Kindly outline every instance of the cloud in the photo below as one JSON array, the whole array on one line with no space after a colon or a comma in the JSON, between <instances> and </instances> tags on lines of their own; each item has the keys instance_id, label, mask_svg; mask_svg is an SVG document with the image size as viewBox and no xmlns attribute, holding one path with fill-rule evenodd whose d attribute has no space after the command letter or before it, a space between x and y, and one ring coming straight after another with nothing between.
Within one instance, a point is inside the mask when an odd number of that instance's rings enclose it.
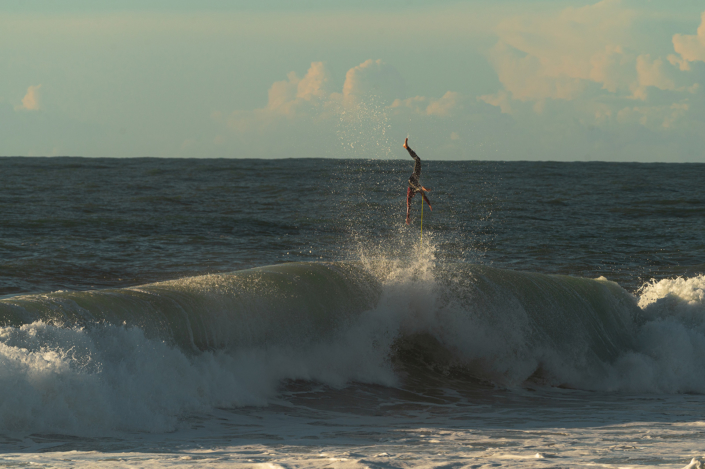
<instances>
[{"instance_id":1,"label":"cloud","mask_svg":"<svg viewBox=\"0 0 705 469\"><path fill-rule=\"evenodd\" d=\"M306 74L303 78L298 78L295 72L290 72L287 77L287 80L275 82L271 87L268 94L268 99L267 110L284 115L293 115L307 107L320 105L320 101L328 98L327 85L330 79L329 74L322 62L313 62Z\"/></svg>"},{"instance_id":2,"label":"cloud","mask_svg":"<svg viewBox=\"0 0 705 469\"><path fill-rule=\"evenodd\" d=\"M670 54L665 59L652 53L663 48L655 39L638 37L637 31L645 16L625 7L620 0L603 0L594 4L579 8L567 8L557 13L509 18L501 22L497 29L498 41L489 51L488 59L493 66L503 87L496 94L480 95L477 99L500 108L503 113L517 116L524 112L546 115L546 101L563 101L572 104L573 117L588 125L600 125L612 122L637 122L651 128L671 129L690 111L686 95L696 93L699 86L683 71L689 69L688 62L705 55L705 26L701 25L696 36L673 35L674 48L681 56ZM635 100L646 103L639 106L627 103Z\"/></svg>"},{"instance_id":3,"label":"cloud","mask_svg":"<svg viewBox=\"0 0 705 469\"><path fill-rule=\"evenodd\" d=\"M646 100L647 87L651 86L663 90L676 90L675 78L671 74L673 67L669 70L665 68L663 60L659 58L652 60L650 54L642 54L637 57L636 62L636 68L638 80L638 86L634 90L634 97L642 100Z\"/></svg>"},{"instance_id":4,"label":"cloud","mask_svg":"<svg viewBox=\"0 0 705 469\"><path fill-rule=\"evenodd\" d=\"M399 72L392 66L379 59L374 61L369 59L347 71L342 92L344 105L352 105L363 100L379 100L385 103L392 102L396 99L402 99L406 97L405 82Z\"/></svg>"},{"instance_id":5,"label":"cloud","mask_svg":"<svg viewBox=\"0 0 705 469\"><path fill-rule=\"evenodd\" d=\"M449 116L459 105L459 94L456 92L447 91L440 99L436 100L432 99L426 109L426 113L429 115L433 115L443 117Z\"/></svg>"},{"instance_id":6,"label":"cloud","mask_svg":"<svg viewBox=\"0 0 705 469\"><path fill-rule=\"evenodd\" d=\"M655 130L672 128L678 120L684 117L689 109L688 103L674 103L670 105L658 106L639 106L627 107L619 111L616 116L618 121L622 124L627 124L636 122L645 127Z\"/></svg>"},{"instance_id":7,"label":"cloud","mask_svg":"<svg viewBox=\"0 0 705 469\"><path fill-rule=\"evenodd\" d=\"M22 100L22 105L15 106L15 110L40 110L39 90L42 85L39 85L35 85L29 86L26 94Z\"/></svg>"},{"instance_id":8,"label":"cloud","mask_svg":"<svg viewBox=\"0 0 705 469\"><path fill-rule=\"evenodd\" d=\"M288 73L286 79L274 82L270 87L266 106L250 110L238 110L228 113L213 111L210 118L219 126L228 128L233 132L225 138L219 130L219 145L236 140L243 143L257 139L270 142L267 146L272 154L310 147L314 141L319 156L324 146L327 155L389 158L399 145L391 136L391 128L403 128L403 136L413 128L422 127L431 128L441 122L457 118L470 106L459 92L448 91L438 98L421 96L406 97L404 78L394 66L383 61L369 59L347 70L341 87L335 87L324 62L313 62L304 77L300 78L295 72ZM448 135L449 131L444 129L437 135ZM278 142L286 142L288 148Z\"/></svg>"},{"instance_id":9,"label":"cloud","mask_svg":"<svg viewBox=\"0 0 705 469\"><path fill-rule=\"evenodd\" d=\"M398 111L405 109L420 115L447 117L451 115L454 111L460 107L461 98L460 94L456 92L448 91L439 99L429 98L420 96L404 99L395 99L390 106L391 109Z\"/></svg>"},{"instance_id":10,"label":"cloud","mask_svg":"<svg viewBox=\"0 0 705 469\"><path fill-rule=\"evenodd\" d=\"M592 54L589 59L590 67L588 75L580 78L593 81L602 85L602 89L615 94L619 91L633 91L637 78L637 73L634 67L635 54L626 51L622 45L606 44L603 49Z\"/></svg>"},{"instance_id":11,"label":"cloud","mask_svg":"<svg viewBox=\"0 0 705 469\"><path fill-rule=\"evenodd\" d=\"M497 29L499 40L490 51L489 58L494 67L503 86L516 100L529 101L548 99L572 100L584 92L590 82L599 82L605 90L615 91L634 79L633 66L635 57L629 55L621 44L628 36L626 32L634 21L635 13L622 7L620 0L604 0L596 4L578 8L567 8L556 14L515 17L501 22Z\"/></svg>"},{"instance_id":12,"label":"cloud","mask_svg":"<svg viewBox=\"0 0 705 469\"><path fill-rule=\"evenodd\" d=\"M214 112L212 117L222 128L217 130L219 145L227 146L240 154L269 157L279 155L394 158L405 135L420 143L419 150L433 158L550 159L659 160L696 158L688 153L696 140L698 102L703 97L695 86L685 87L681 69L669 60L647 51L639 53L619 43L597 45L579 61L575 57L569 66L557 59L554 64L541 58L555 57L548 42L540 46L547 52L539 54L539 39L531 36L533 55L502 42L495 49L502 49L497 66L518 67L517 77L508 77L496 93L473 98L459 91L447 91L441 96L404 96L404 79L392 65L379 60L368 60L348 70L343 81L337 85L323 62L313 62L303 78L292 72L270 86L267 104L259 109L235 111L231 113ZM676 153L662 154L664 148Z\"/></svg>"},{"instance_id":13,"label":"cloud","mask_svg":"<svg viewBox=\"0 0 705 469\"><path fill-rule=\"evenodd\" d=\"M499 90L497 94L482 95L478 97L478 100L485 102L490 105L499 107L502 113L507 114L512 114L513 110L510 102L511 98L506 90Z\"/></svg>"},{"instance_id":14,"label":"cloud","mask_svg":"<svg viewBox=\"0 0 705 469\"><path fill-rule=\"evenodd\" d=\"M680 54L681 60L675 57L671 60L678 62L682 70L689 70L688 62L705 61L705 11L701 17L701 23L697 31L696 35L687 35L675 34L672 40L674 49L676 53Z\"/></svg>"},{"instance_id":15,"label":"cloud","mask_svg":"<svg viewBox=\"0 0 705 469\"><path fill-rule=\"evenodd\" d=\"M287 79L273 83L268 92L268 101L266 107L249 111L236 110L226 119L228 127L238 131L247 132L258 130L280 119L310 118L320 116L330 105L330 94L328 87L330 76L323 62L313 62L303 78L299 78L295 72L288 73ZM214 111L211 116L216 123L223 121L222 111Z\"/></svg>"},{"instance_id":16,"label":"cloud","mask_svg":"<svg viewBox=\"0 0 705 469\"><path fill-rule=\"evenodd\" d=\"M490 59L495 68L500 81L511 94L513 99L523 101L548 99L546 98L571 100L584 89L584 84L576 77L557 72L548 62L545 57L540 57L522 53L522 51L515 49L501 41L492 49Z\"/></svg>"},{"instance_id":17,"label":"cloud","mask_svg":"<svg viewBox=\"0 0 705 469\"><path fill-rule=\"evenodd\" d=\"M268 92L268 101L266 107L250 111L236 110L226 120L229 127L235 130L245 132L262 129L283 119L292 122L296 120L312 120L319 122L326 120L358 121L374 117L378 121L387 110L398 113L405 110L428 116L447 117L460 106L461 97L458 93L449 91L438 99L423 97L405 98L405 81L395 67L380 60L369 59L347 71L341 92L331 91L330 82L330 75L323 62L313 62L303 78L299 78L295 72L289 72L287 79L273 83ZM218 123L223 121L222 113L216 110L211 116Z\"/></svg>"}]
</instances>

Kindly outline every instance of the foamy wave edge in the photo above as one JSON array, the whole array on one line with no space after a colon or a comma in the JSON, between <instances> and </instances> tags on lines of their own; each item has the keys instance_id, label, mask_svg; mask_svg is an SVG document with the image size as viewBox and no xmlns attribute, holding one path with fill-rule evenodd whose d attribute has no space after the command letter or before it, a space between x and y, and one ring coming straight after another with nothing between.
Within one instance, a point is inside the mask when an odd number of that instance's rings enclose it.
<instances>
[{"instance_id":1,"label":"foamy wave edge","mask_svg":"<svg viewBox=\"0 0 705 469\"><path fill-rule=\"evenodd\" d=\"M215 408L266 404L277 395L277 387L284 379L305 379L340 387L355 381L403 387L394 353L407 340L414 347L414 337L429 337L446 361L440 365L462 368L473 376L504 386L520 386L527 382L606 391L649 393L705 392L705 276L648 283L636 298L610 281L515 272L481 266L454 265L431 268L385 263L382 274L369 267L320 263L276 266L225 275L191 278L117 291L60 293L0 300L0 310L9 324L0 329L0 382L6 383L0 403L0 426L4 433L47 432L90 434L118 431L168 431L178 427L180 415Z\"/></svg>"}]
</instances>

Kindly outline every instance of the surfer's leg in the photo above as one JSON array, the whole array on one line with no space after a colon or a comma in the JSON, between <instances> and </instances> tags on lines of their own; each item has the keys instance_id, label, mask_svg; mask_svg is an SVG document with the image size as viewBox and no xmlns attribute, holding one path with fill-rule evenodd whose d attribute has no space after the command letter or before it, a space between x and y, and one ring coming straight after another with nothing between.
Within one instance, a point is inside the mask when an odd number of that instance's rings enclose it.
<instances>
[{"instance_id":1,"label":"surfer's leg","mask_svg":"<svg viewBox=\"0 0 705 469\"><path fill-rule=\"evenodd\" d=\"M422 190L421 194L423 198L423 199L427 204L432 211L432 207L429 200L423 191Z\"/></svg>"},{"instance_id":2,"label":"surfer's leg","mask_svg":"<svg viewBox=\"0 0 705 469\"><path fill-rule=\"evenodd\" d=\"M417 161L417 165L420 165L419 157L418 156L408 145L408 138L406 138L404 143L403 146L408 152L413 159Z\"/></svg>"}]
</instances>

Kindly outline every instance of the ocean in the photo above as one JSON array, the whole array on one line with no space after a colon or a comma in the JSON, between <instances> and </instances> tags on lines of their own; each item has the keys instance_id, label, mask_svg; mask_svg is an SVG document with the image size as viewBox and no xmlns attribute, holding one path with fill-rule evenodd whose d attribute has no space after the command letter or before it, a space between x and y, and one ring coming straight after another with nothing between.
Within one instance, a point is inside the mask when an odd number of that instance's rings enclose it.
<instances>
[{"instance_id":1,"label":"ocean","mask_svg":"<svg viewBox=\"0 0 705 469\"><path fill-rule=\"evenodd\" d=\"M434 210L413 198L410 226L405 224L407 181L414 163L399 147L399 159L194 159L0 158L0 467L195 467L199 466L387 468L416 467L705 467L705 183L705 164L668 164L448 161L423 160L422 178Z\"/></svg>"}]
</instances>

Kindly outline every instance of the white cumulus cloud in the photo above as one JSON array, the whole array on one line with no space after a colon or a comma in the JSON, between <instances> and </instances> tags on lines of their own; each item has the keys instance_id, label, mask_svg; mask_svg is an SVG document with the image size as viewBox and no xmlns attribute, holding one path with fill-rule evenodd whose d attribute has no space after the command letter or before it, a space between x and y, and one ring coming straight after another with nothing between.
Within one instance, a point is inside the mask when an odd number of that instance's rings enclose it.
<instances>
[{"instance_id":1,"label":"white cumulus cloud","mask_svg":"<svg viewBox=\"0 0 705 469\"><path fill-rule=\"evenodd\" d=\"M450 90L438 98L421 96L407 98L404 78L394 66L383 61L369 59L349 69L341 85L335 86L328 70L323 62L313 62L304 76L300 77L294 72L287 73L287 79L274 82L269 89L266 107L249 110L236 110L231 112L213 111L211 117L214 122L233 131L230 138L244 142L256 139L271 142L268 146L274 154L308 146L312 140L318 147L325 146L331 154L348 156L389 157L399 145L391 140L391 129L396 126L403 129L404 136L410 127L423 125L421 121L433 122L435 126L441 121L456 118L464 108L464 98L460 93ZM220 133L219 145L226 144L229 140Z\"/></svg>"},{"instance_id":2,"label":"white cumulus cloud","mask_svg":"<svg viewBox=\"0 0 705 469\"><path fill-rule=\"evenodd\" d=\"M456 109L460 108L461 100L461 95L457 92L447 91L441 98L437 99L420 96L404 99L397 99L392 102L390 108L396 111L403 110L410 110L416 114L432 116L446 117L451 115Z\"/></svg>"},{"instance_id":3,"label":"white cumulus cloud","mask_svg":"<svg viewBox=\"0 0 705 469\"><path fill-rule=\"evenodd\" d=\"M679 62L681 65L681 69L687 70L689 68L687 62L705 61L705 11L701 17L701 23L695 35L686 35L678 34L674 35L672 40L675 52L680 55L683 62ZM675 58L672 60L679 60Z\"/></svg>"},{"instance_id":4,"label":"white cumulus cloud","mask_svg":"<svg viewBox=\"0 0 705 469\"><path fill-rule=\"evenodd\" d=\"M342 92L344 104L353 104L362 100L377 99L384 103L390 103L397 99L406 98L405 81L396 68L380 60L369 59L347 71Z\"/></svg>"},{"instance_id":5,"label":"white cumulus cloud","mask_svg":"<svg viewBox=\"0 0 705 469\"><path fill-rule=\"evenodd\" d=\"M503 87L496 94L482 95L477 99L500 108L503 113L516 114L518 109L529 109L536 114L545 114L547 100L571 102L577 119L589 125L603 125L617 118L617 122L635 121L652 128L672 129L689 111L687 96L698 91L698 86L683 71L688 69L688 62L705 57L705 26L701 25L696 36L675 35L672 42L680 56L671 54L664 58L652 52L663 47L655 39L639 40L635 32L646 16L624 6L621 0L602 0L595 4L577 8L566 8L557 13L509 18L501 22L497 28L498 40L488 56ZM650 94L658 95L657 102L650 102ZM634 100L645 102L638 106L627 103Z\"/></svg>"},{"instance_id":6,"label":"white cumulus cloud","mask_svg":"<svg viewBox=\"0 0 705 469\"><path fill-rule=\"evenodd\" d=\"M234 111L226 119L228 126L235 130L246 132L265 127L283 119L291 121L307 119L319 122L326 120L345 121L360 121L374 116L378 121L388 110L398 113L403 109L427 116L447 117L460 106L461 96L456 92L448 92L438 99L423 97L406 98L404 79L395 67L380 60L369 59L347 71L341 92L331 90L330 75L323 62L313 62L303 78L299 78L295 72L289 72L287 79L273 83L268 92L268 101L266 107L249 111L245 110ZM213 120L223 121L222 113L217 111L213 113Z\"/></svg>"},{"instance_id":7,"label":"white cumulus cloud","mask_svg":"<svg viewBox=\"0 0 705 469\"><path fill-rule=\"evenodd\" d=\"M36 110L40 109L40 101L39 90L42 85L35 85L29 86L27 92L22 100L22 104L15 107L15 110Z\"/></svg>"}]
</instances>

